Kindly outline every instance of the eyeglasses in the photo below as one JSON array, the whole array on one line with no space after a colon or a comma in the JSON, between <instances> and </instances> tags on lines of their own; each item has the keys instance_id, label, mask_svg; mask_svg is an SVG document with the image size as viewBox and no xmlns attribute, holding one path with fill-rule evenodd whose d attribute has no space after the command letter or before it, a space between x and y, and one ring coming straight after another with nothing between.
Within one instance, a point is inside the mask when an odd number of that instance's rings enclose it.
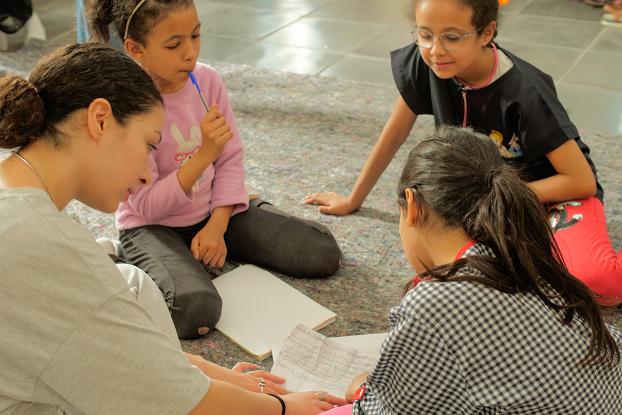
<instances>
[{"instance_id":1,"label":"eyeglasses","mask_svg":"<svg viewBox=\"0 0 622 415\"><path fill-rule=\"evenodd\" d=\"M453 52L459 49L464 39L475 34L475 32L465 33L462 34L453 32L443 32L438 37L443 48L444 49L449 52ZM415 27L411 30L411 34L415 43L422 48L428 49L432 47L437 36L427 30Z\"/></svg>"}]
</instances>

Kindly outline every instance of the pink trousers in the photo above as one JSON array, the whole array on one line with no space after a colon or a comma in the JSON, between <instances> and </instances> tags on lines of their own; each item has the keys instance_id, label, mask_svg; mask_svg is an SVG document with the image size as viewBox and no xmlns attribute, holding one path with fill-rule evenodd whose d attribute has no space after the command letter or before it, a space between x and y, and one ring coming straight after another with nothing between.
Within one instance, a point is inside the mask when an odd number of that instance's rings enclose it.
<instances>
[{"instance_id":1,"label":"pink trousers","mask_svg":"<svg viewBox=\"0 0 622 415\"><path fill-rule=\"evenodd\" d=\"M321 415L350 415L352 412L352 404L348 404L350 405L346 405L334 408L328 411L322 413Z\"/></svg>"},{"instance_id":2,"label":"pink trousers","mask_svg":"<svg viewBox=\"0 0 622 415\"><path fill-rule=\"evenodd\" d=\"M549 206L548 219L554 231L554 237L561 251L562 256L570 272L586 284L592 291L601 296L598 300L602 305L612 306L622 303L622 251L615 253L608 233L603 203L595 197L583 200L563 202Z\"/></svg>"}]
</instances>

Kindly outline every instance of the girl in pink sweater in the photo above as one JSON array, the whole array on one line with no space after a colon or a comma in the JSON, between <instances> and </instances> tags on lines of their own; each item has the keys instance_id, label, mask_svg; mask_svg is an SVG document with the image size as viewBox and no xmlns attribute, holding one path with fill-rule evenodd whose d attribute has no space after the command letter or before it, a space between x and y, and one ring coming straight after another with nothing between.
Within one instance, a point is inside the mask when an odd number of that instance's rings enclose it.
<instances>
[{"instance_id":1,"label":"girl in pink sweater","mask_svg":"<svg viewBox=\"0 0 622 415\"><path fill-rule=\"evenodd\" d=\"M154 79L164 99L165 119L161 141L149 156L151 182L127 198L117 211L117 226L120 231L121 258L143 269L159 286L170 309L179 337L194 338L214 327L220 317L221 300L205 267L223 267L226 258L261 265L291 276L316 278L331 275L337 271L341 256L339 248L331 233L322 225L288 216L260 199L250 202L244 184L243 148L225 86L217 72L210 66L197 62L200 46L200 24L193 0L98 0L93 2L90 19L96 38L108 41L110 25L123 40L125 49ZM190 71L195 76L202 95L209 108L207 112L197 90L189 78Z\"/></svg>"}]
</instances>

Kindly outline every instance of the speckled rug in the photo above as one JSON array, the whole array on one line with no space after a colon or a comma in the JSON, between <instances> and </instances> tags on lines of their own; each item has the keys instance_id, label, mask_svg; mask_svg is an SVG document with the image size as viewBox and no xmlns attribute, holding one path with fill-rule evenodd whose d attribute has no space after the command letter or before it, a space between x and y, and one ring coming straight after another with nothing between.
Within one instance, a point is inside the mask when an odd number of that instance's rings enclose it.
<instances>
[{"instance_id":1,"label":"speckled rug","mask_svg":"<svg viewBox=\"0 0 622 415\"><path fill-rule=\"evenodd\" d=\"M301 202L307 193L322 190L348 192L383 126L398 94L393 86L339 80L332 78L288 74L232 64L213 64L223 76L233 103L240 132L246 148L247 182L267 200L288 212L323 223L332 230L344 253L343 265L336 275L324 280L301 280L280 276L287 282L338 314L337 322L321 330L325 335L336 336L379 332L388 330L387 315L389 308L399 302L403 284L413 274L402 254L397 225L398 212L395 200L395 184L408 151L415 143L431 131L433 124L431 117L420 117L410 137L382 177L362 209L357 214L346 217L321 216L314 207L305 206ZM620 137L582 132L585 141L591 146L594 160L599 168L601 182L605 186L609 228L616 248L622 248L622 193L619 182L622 153ZM250 356L215 331L199 340L182 342L184 349L221 364L230 365L240 360L254 361ZM115 236L112 216L99 214L77 203L72 203L66 212L88 227L95 236ZM622 310L606 310L608 320L622 328ZM268 358L262 365L269 368L272 362Z\"/></svg>"},{"instance_id":2,"label":"speckled rug","mask_svg":"<svg viewBox=\"0 0 622 415\"><path fill-rule=\"evenodd\" d=\"M337 321L321 332L333 336L380 332L388 329L386 316L390 307L399 301L402 284L413 274L402 254L397 225L398 212L395 200L395 185L408 150L433 128L433 120L429 117L420 117L409 139L399 152L360 211L349 217L332 217L320 215L315 208L303 205L301 201L307 193L320 190L348 192L383 126L398 92L392 86L345 81L321 77L289 74L230 64L214 64L222 75L229 90L246 151L247 182L266 199L294 214L323 223L332 230L344 253L343 265L336 275L325 280L298 280L282 276L287 282L337 313ZM618 249L622 247L622 193L618 182L621 156L620 137L582 132L585 141L590 145L606 192L607 212L611 234ZM184 348L221 364L232 364L240 359L251 360L250 356L216 332L200 340L183 342ZM114 235L111 217L90 213L74 204L68 211L92 230L95 235ZM608 318L622 328L622 310L608 310ZM270 367L271 360L263 362Z\"/></svg>"}]
</instances>

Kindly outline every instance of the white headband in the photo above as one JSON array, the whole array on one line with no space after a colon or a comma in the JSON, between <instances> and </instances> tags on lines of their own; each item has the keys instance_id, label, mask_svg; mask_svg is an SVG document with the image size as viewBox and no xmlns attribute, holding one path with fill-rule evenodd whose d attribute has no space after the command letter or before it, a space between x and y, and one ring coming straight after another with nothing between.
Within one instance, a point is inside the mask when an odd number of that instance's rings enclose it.
<instances>
[{"instance_id":1,"label":"white headband","mask_svg":"<svg viewBox=\"0 0 622 415\"><path fill-rule=\"evenodd\" d=\"M132 19L135 14L139 9L146 1L147 0L141 0L135 7L130 15L126 24L125 30L125 34L123 40L125 40L127 39L130 23Z\"/></svg>"}]
</instances>

